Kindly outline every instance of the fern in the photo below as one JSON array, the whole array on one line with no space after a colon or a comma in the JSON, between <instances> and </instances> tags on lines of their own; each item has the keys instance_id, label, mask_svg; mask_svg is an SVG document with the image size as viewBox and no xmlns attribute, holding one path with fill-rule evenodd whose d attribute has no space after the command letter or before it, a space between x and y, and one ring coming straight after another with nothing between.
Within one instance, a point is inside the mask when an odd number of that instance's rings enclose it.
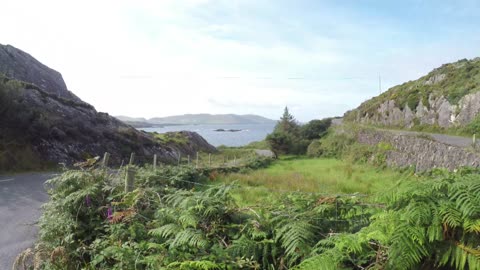
<instances>
[{"instance_id":1,"label":"fern","mask_svg":"<svg viewBox=\"0 0 480 270\"><path fill-rule=\"evenodd\" d=\"M171 269L190 270L214 270L221 269L223 268L219 265L213 262L209 261L185 261L183 262L178 262L172 263L167 266L167 269Z\"/></svg>"}]
</instances>

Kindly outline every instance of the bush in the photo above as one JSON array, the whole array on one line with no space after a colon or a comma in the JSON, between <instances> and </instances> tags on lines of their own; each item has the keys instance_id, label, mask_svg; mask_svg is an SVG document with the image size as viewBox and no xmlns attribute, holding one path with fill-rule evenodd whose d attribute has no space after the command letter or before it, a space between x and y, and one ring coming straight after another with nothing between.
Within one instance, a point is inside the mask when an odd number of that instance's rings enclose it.
<instances>
[{"instance_id":1,"label":"bush","mask_svg":"<svg viewBox=\"0 0 480 270\"><path fill-rule=\"evenodd\" d=\"M331 132L327 136L320 140L320 146L319 150L322 154L323 157L338 158L342 158L347 148L351 145L355 143L355 138L351 134L343 133L339 133L341 134Z\"/></svg>"},{"instance_id":2,"label":"bush","mask_svg":"<svg viewBox=\"0 0 480 270\"><path fill-rule=\"evenodd\" d=\"M313 140L309 145L307 149L307 156L312 157L319 157L323 154L321 146L321 144L320 140Z\"/></svg>"},{"instance_id":3,"label":"bush","mask_svg":"<svg viewBox=\"0 0 480 270\"><path fill-rule=\"evenodd\" d=\"M332 120L331 118L325 118L327 119L317 120L313 120L309 122L301 127L301 137L307 140L311 140L318 139L326 135L327 133L328 128L331 126Z\"/></svg>"}]
</instances>

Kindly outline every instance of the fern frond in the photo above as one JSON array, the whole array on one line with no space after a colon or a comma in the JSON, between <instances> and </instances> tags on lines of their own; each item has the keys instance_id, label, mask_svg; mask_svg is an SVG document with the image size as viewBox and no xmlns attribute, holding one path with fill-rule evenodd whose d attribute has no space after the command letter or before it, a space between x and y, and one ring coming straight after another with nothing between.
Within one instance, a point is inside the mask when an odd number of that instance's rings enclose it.
<instances>
[{"instance_id":1,"label":"fern frond","mask_svg":"<svg viewBox=\"0 0 480 270\"><path fill-rule=\"evenodd\" d=\"M222 269L221 266L213 262L204 260L202 261L192 261L176 262L172 263L167 266L167 269L171 269L190 270L215 270Z\"/></svg>"},{"instance_id":2,"label":"fern frond","mask_svg":"<svg viewBox=\"0 0 480 270\"><path fill-rule=\"evenodd\" d=\"M176 224L168 224L158 228L152 229L149 232L149 234L159 237L164 238L168 238L177 234L182 230L181 226L180 226Z\"/></svg>"},{"instance_id":3,"label":"fern frond","mask_svg":"<svg viewBox=\"0 0 480 270\"><path fill-rule=\"evenodd\" d=\"M202 232L189 228L186 229L181 231L176 234L174 239L171 245L173 247L188 246L202 249L206 249L209 245L209 243L205 238Z\"/></svg>"},{"instance_id":4,"label":"fern frond","mask_svg":"<svg viewBox=\"0 0 480 270\"><path fill-rule=\"evenodd\" d=\"M307 254L310 250L311 242L315 237L315 232L317 228L306 221L302 220L296 220L288 222L284 222L280 227L276 229L276 235L275 240L280 242L282 247L285 248L285 255L293 261L294 261Z\"/></svg>"}]
</instances>

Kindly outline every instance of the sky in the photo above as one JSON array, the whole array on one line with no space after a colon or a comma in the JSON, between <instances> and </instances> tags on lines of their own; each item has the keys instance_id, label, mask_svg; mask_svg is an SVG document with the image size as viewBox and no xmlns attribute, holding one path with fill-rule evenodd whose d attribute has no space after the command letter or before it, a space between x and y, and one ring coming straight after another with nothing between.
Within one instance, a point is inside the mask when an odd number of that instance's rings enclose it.
<instances>
[{"instance_id":1,"label":"sky","mask_svg":"<svg viewBox=\"0 0 480 270\"><path fill-rule=\"evenodd\" d=\"M29 53L43 63L62 73L68 88L85 101L95 106L97 110L111 114L147 118L192 113L215 113L257 114L278 120L286 105L298 120L304 122L314 119L340 115L392 86L418 78L444 63L480 56L480 1L474 0L406 0L402 1L344 0L340 1L306 0L171 0L103 1L0 0L2 8L0 19L0 44L10 44Z\"/></svg>"}]
</instances>

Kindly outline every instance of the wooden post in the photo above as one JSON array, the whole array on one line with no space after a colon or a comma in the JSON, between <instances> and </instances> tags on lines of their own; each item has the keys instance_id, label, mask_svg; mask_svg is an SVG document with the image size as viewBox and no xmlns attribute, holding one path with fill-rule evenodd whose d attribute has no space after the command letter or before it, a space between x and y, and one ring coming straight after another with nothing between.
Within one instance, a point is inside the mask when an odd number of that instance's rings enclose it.
<instances>
[{"instance_id":1,"label":"wooden post","mask_svg":"<svg viewBox=\"0 0 480 270\"><path fill-rule=\"evenodd\" d=\"M236 166L236 156L234 156L234 166Z\"/></svg>"},{"instance_id":2,"label":"wooden post","mask_svg":"<svg viewBox=\"0 0 480 270\"><path fill-rule=\"evenodd\" d=\"M132 152L130 158L129 165L133 165L135 160L135 154L136 153Z\"/></svg>"},{"instance_id":3,"label":"wooden post","mask_svg":"<svg viewBox=\"0 0 480 270\"><path fill-rule=\"evenodd\" d=\"M179 153L178 158L177 165L180 165L181 159L181 153Z\"/></svg>"},{"instance_id":4,"label":"wooden post","mask_svg":"<svg viewBox=\"0 0 480 270\"><path fill-rule=\"evenodd\" d=\"M102 166L103 168L107 168L108 166L109 159L110 155L108 152L105 152L103 159Z\"/></svg>"},{"instance_id":5,"label":"wooden post","mask_svg":"<svg viewBox=\"0 0 480 270\"><path fill-rule=\"evenodd\" d=\"M127 170L125 181L125 192L127 193L133 191L134 187L135 175L135 169L132 167L128 167Z\"/></svg>"},{"instance_id":6,"label":"wooden post","mask_svg":"<svg viewBox=\"0 0 480 270\"><path fill-rule=\"evenodd\" d=\"M211 167L211 153L209 153L209 167Z\"/></svg>"},{"instance_id":7,"label":"wooden post","mask_svg":"<svg viewBox=\"0 0 480 270\"><path fill-rule=\"evenodd\" d=\"M190 165L190 155L187 155L187 165Z\"/></svg>"},{"instance_id":8,"label":"wooden post","mask_svg":"<svg viewBox=\"0 0 480 270\"><path fill-rule=\"evenodd\" d=\"M200 167L199 166L199 154L200 153L196 152L196 168Z\"/></svg>"},{"instance_id":9,"label":"wooden post","mask_svg":"<svg viewBox=\"0 0 480 270\"><path fill-rule=\"evenodd\" d=\"M154 154L153 161L153 170L156 171L157 165L157 154Z\"/></svg>"},{"instance_id":10,"label":"wooden post","mask_svg":"<svg viewBox=\"0 0 480 270\"><path fill-rule=\"evenodd\" d=\"M473 139L472 137L473 145L474 147L476 143L476 134L473 134Z\"/></svg>"}]
</instances>

